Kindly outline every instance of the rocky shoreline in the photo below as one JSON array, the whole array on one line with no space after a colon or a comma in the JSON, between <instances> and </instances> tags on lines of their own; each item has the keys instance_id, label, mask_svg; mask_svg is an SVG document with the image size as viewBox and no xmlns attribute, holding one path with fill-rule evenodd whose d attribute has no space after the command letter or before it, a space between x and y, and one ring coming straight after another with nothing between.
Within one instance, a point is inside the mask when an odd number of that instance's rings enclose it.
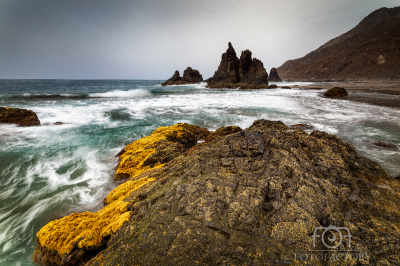
<instances>
[{"instance_id":1,"label":"rocky shoreline","mask_svg":"<svg viewBox=\"0 0 400 266\"><path fill-rule=\"evenodd\" d=\"M307 125L295 125L290 128L280 121L257 120L246 130L236 127L224 127L212 132L194 125L184 124L158 128L153 133L126 146L121 153L115 180L126 180L105 197L103 209L95 213L77 213L49 223L37 233L37 246L33 259L36 263L47 265L239 265L291 264L302 263L296 255L303 251L325 248L321 241L314 245L312 236L315 228L333 225L347 228L351 234L351 248L344 240L335 250L361 251L369 256L358 263L387 264L400 260L400 182L390 176L376 163L358 154L353 147L332 135L317 130L309 134L303 130ZM353 260L344 260L339 265L355 265ZM325 265L317 261L312 265ZM340 255L339 251L330 254Z\"/></svg>"},{"instance_id":2,"label":"rocky shoreline","mask_svg":"<svg viewBox=\"0 0 400 266\"><path fill-rule=\"evenodd\" d=\"M22 127L35 126L41 126L40 121L37 116L36 113L30 110L17 108L1 107L0 108L0 123L6 123L19 124L17 125Z\"/></svg>"}]
</instances>

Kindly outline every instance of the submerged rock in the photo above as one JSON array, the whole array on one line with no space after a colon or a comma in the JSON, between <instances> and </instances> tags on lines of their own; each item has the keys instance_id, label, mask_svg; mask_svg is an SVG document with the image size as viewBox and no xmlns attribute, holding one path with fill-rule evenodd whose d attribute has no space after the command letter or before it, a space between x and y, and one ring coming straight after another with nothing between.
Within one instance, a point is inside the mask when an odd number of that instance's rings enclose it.
<instances>
[{"instance_id":1,"label":"submerged rock","mask_svg":"<svg viewBox=\"0 0 400 266\"><path fill-rule=\"evenodd\" d=\"M376 163L358 154L354 148L333 135L318 131L308 134L300 129L291 129L280 121L256 120L252 126L244 130L236 127L226 127L209 134L204 130L192 125L182 124L157 129L151 135L126 146L120 160L140 162L141 167L146 167L144 162L154 154L158 154L150 163L153 167L145 171L137 170L137 164L120 166L130 176L129 180L116 188L105 200L106 208L113 208L117 214L108 216L116 224L103 232L104 237L101 241L97 238L98 232L89 230L73 238L71 253L63 253L63 260L51 260L52 256L57 256L58 246L67 246L61 232L77 235L81 227L69 225L46 226L38 234L38 245L34 258L47 265L68 265L69 254L76 254L74 264L99 265L197 265L294 265L303 263L295 255L308 250L312 251L327 249L319 237L314 245L312 236L317 228L327 228L331 225L348 229L351 236L351 244L347 238L329 244L338 244L337 249L329 249L330 253L339 256L341 250L361 251L368 255L372 264L400 261L400 182L392 178ZM101 247L91 253L94 258L86 262L89 257L85 257L91 246L80 243L91 241L93 237ZM79 214L68 216L68 220L80 225ZM354 265L354 260L342 260L339 265ZM42 251L43 243L52 243L47 253ZM312 265L326 265L320 261L313 261ZM198 145L191 153L184 152ZM205 143L196 144L199 139L204 139ZM156 167L162 161L162 167ZM110 227L104 222L104 228Z\"/></svg>"},{"instance_id":2,"label":"submerged rock","mask_svg":"<svg viewBox=\"0 0 400 266\"><path fill-rule=\"evenodd\" d=\"M341 97L348 96L347 90L343 88L339 87L335 87L330 89L324 93L324 96L333 97Z\"/></svg>"},{"instance_id":3,"label":"submerged rock","mask_svg":"<svg viewBox=\"0 0 400 266\"><path fill-rule=\"evenodd\" d=\"M380 141L377 141L373 142L374 145L386 148L397 150L397 146L391 143Z\"/></svg>"},{"instance_id":4,"label":"submerged rock","mask_svg":"<svg viewBox=\"0 0 400 266\"><path fill-rule=\"evenodd\" d=\"M270 81L277 82L282 82L281 78L279 76L276 68L271 68L268 80Z\"/></svg>"},{"instance_id":5,"label":"submerged rock","mask_svg":"<svg viewBox=\"0 0 400 266\"><path fill-rule=\"evenodd\" d=\"M67 123L66 123L58 121L58 122L53 123L49 123L49 122L43 124L43 126L47 126L60 125L69 124Z\"/></svg>"},{"instance_id":6,"label":"submerged rock","mask_svg":"<svg viewBox=\"0 0 400 266\"><path fill-rule=\"evenodd\" d=\"M30 110L15 108L0 107L0 123L12 123L17 124L24 127L29 126L40 126L40 121L37 116L36 113Z\"/></svg>"},{"instance_id":7,"label":"submerged rock","mask_svg":"<svg viewBox=\"0 0 400 266\"><path fill-rule=\"evenodd\" d=\"M198 83L202 81L203 81L202 75L200 74L198 70L195 70L190 67L188 67L184 72L183 77L181 78L178 70L176 70L173 76L165 82L161 84L162 86L173 85L180 85Z\"/></svg>"},{"instance_id":8,"label":"submerged rock","mask_svg":"<svg viewBox=\"0 0 400 266\"><path fill-rule=\"evenodd\" d=\"M236 52L229 41L227 51L222 56L220 64L217 70L214 74L214 76L207 80L209 88L234 88L251 89L268 88L268 74L265 69L262 62L256 58L252 59L252 51L246 50L241 53L240 59L236 56Z\"/></svg>"}]
</instances>

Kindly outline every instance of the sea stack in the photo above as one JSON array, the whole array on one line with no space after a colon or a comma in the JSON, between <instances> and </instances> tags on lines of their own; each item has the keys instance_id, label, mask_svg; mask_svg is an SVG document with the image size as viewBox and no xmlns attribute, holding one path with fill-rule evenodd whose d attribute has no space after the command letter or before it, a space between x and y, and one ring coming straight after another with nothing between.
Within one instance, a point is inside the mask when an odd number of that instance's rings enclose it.
<instances>
[{"instance_id":1,"label":"sea stack","mask_svg":"<svg viewBox=\"0 0 400 266\"><path fill-rule=\"evenodd\" d=\"M268 80L274 82L282 82L281 78L279 76L276 68L271 68L270 73Z\"/></svg>"},{"instance_id":2,"label":"sea stack","mask_svg":"<svg viewBox=\"0 0 400 266\"><path fill-rule=\"evenodd\" d=\"M198 70L193 69L189 67L184 71L182 79L180 76L180 74L178 70L176 70L173 76L165 82L161 84L162 86L173 85L180 85L198 83L202 81L203 81L202 75L200 74Z\"/></svg>"},{"instance_id":3,"label":"sea stack","mask_svg":"<svg viewBox=\"0 0 400 266\"><path fill-rule=\"evenodd\" d=\"M0 123L12 123L17 124L24 127L31 126L41 126L40 121L37 116L36 113L30 110L24 109L14 108L0 107Z\"/></svg>"},{"instance_id":4,"label":"sea stack","mask_svg":"<svg viewBox=\"0 0 400 266\"><path fill-rule=\"evenodd\" d=\"M214 74L214 76L207 80L209 88L250 88L248 89L257 88L268 88L268 74L264 67L262 62L256 58L252 58L252 51L246 50L241 53L240 60L236 55L236 53L231 43L229 41L227 50L224 54L223 52L220 64L217 70Z\"/></svg>"}]
</instances>

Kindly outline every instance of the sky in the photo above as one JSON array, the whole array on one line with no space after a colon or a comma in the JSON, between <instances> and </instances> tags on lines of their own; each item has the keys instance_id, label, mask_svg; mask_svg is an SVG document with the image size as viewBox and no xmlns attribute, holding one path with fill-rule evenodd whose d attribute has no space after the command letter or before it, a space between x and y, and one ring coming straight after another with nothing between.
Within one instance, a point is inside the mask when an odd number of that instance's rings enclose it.
<instances>
[{"instance_id":1,"label":"sky","mask_svg":"<svg viewBox=\"0 0 400 266\"><path fill-rule=\"evenodd\" d=\"M394 7L400 5L399 0L263 0L197 0L0 0L0 79L143 79L164 80L170 78L176 69L182 73L189 66L200 71L204 79L211 77L217 69L223 53L231 42L238 56L244 50L249 49L255 57L261 60L269 73L270 69L282 65L285 61L302 57L332 39L346 32L355 26L370 13L382 7Z\"/></svg>"}]
</instances>

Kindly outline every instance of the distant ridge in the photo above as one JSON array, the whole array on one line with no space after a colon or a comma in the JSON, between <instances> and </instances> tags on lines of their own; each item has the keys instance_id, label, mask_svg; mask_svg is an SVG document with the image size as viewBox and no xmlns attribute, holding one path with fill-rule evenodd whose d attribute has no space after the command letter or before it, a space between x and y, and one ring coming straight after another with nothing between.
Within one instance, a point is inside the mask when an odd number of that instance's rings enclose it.
<instances>
[{"instance_id":1,"label":"distant ridge","mask_svg":"<svg viewBox=\"0 0 400 266\"><path fill-rule=\"evenodd\" d=\"M372 79L400 79L400 7L393 8L381 8L373 12L366 17L355 27L349 31L333 39L301 58L287 61L277 69L280 77L284 80L349 80Z\"/></svg>"}]
</instances>

